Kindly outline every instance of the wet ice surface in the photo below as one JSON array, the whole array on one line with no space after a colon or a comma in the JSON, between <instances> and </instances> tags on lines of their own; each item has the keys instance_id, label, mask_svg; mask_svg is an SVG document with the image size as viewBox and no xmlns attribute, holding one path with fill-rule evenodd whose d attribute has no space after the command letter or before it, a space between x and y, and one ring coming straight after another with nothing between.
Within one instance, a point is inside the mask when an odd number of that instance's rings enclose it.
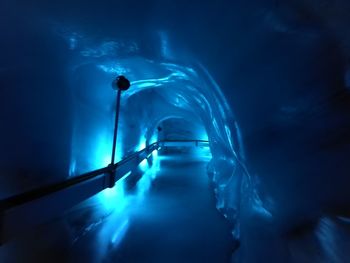
<instances>
[{"instance_id":1,"label":"wet ice surface","mask_svg":"<svg viewBox=\"0 0 350 263\"><path fill-rule=\"evenodd\" d=\"M231 245L230 229L226 221L215 208L215 200L206 175L206 160L183 155L172 155L164 158L161 162L161 170L153 182L150 190L136 206L127 210L127 221L122 219L124 215L116 216L113 220L117 220L115 228L122 227L121 231L116 231L121 235L125 232L125 236L122 240L114 240L118 244L113 244L113 240L121 237L112 237L106 253L103 257L103 262L228 262L231 253L230 249ZM75 258L81 258L86 252L87 244L95 238L93 233L78 243Z\"/></svg>"},{"instance_id":2,"label":"wet ice surface","mask_svg":"<svg viewBox=\"0 0 350 263\"><path fill-rule=\"evenodd\" d=\"M95 262L169 262L229 262L232 251L232 240L229 225L221 214L215 209L215 198L206 173L207 158L188 154L171 154L160 157L160 170L152 182L149 191L143 194L142 201L138 192L134 192L134 202L131 202L133 207L129 207L122 213L109 217L107 224L114 225L109 229L112 235L104 235L108 239L105 244L95 242L101 233L103 225L79 240L73 247L72 261ZM97 252L96 246L100 246L101 250ZM100 253L98 257L95 252Z\"/></svg>"},{"instance_id":3,"label":"wet ice surface","mask_svg":"<svg viewBox=\"0 0 350 263\"><path fill-rule=\"evenodd\" d=\"M113 213L108 216L104 212L104 205L99 197L83 203L69 211L63 216L37 228L0 247L0 262L12 263L51 262L83 262L87 263L130 262L150 262L154 263L163 262L229 262L233 246L228 221L216 210L214 194L206 170L207 164L210 159L209 150L182 154L169 153L164 156L158 156L151 167L143 167L146 171L133 189L116 195L114 199L105 199L115 203Z\"/></svg>"}]
</instances>

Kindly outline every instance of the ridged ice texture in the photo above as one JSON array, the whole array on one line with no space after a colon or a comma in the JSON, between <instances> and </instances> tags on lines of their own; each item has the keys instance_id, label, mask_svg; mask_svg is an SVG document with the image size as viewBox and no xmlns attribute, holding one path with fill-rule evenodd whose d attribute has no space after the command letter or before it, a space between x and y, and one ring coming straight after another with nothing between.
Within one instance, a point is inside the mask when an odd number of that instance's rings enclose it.
<instances>
[{"instance_id":1,"label":"ridged ice texture","mask_svg":"<svg viewBox=\"0 0 350 263\"><path fill-rule=\"evenodd\" d=\"M249 176L243 162L243 150L238 127L232 112L219 87L204 66L193 60L183 65L165 58L159 53L160 59L154 60L142 56L142 52L135 41L132 45L134 54L130 55L130 50L120 50L120 41L110 41L106 43L102 43L95 49L84 47L75 50L79 59L77 65L72 66L72 79L77 80L72 82L72 89L75 100L75 111L74 132L72 140L71 176L84 171L97 168L108 163L110 159L110 147L112 135L115 93L110 86L111 81L119 74L123 74L130 78L132 86L129 90L123 93L118 138L118 159L157 140L157 133L156 129L165 119L180 118L204 127L204 131L199 129L194 139L208 138L213 157L208 166L208 172L215 184L215 191L217 198L217 207L232 224L234 238L239 239L239 225L238 221L241 193L242 176ZM127 57L119 52L127 52ZM250 188L249 184L246 180L246 188ZM180 138L185 134L179 134Z\"/></svg>"}]
</instances>

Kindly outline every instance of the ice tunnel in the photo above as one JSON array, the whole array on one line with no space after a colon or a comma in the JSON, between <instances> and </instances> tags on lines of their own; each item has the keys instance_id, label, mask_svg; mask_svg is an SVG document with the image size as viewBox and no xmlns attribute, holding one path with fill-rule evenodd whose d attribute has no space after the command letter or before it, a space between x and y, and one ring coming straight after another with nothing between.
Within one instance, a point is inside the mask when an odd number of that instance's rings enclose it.
<instances>
[{"instance_id":1,"label":"ice tunnel","mask_svg":"<svg viewBox=\"0 0 350 263\"><path fill-rule=\"evenodd\" d=\"M348 262L350 247L349 142L350 104L349 88L350 34L349 4L346 0L330 1L295 0L286 2L268 0L170 1L149 0L109 1L5 1L0 2L0 154L0 195L1 199L0 232L0 262L86 262L90 263L127 262L190 262L263 262ZM123 91L116 89L116 77L125 76L130 82L131 87Z\"/></svg>"}]
</instances>

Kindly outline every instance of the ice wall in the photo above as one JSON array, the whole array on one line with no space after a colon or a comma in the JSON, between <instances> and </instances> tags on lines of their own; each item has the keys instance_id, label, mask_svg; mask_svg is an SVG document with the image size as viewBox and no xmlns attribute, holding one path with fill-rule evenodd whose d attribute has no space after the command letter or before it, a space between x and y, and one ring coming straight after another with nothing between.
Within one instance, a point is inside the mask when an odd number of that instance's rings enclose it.
<instances>
[{"instance_id":1,"label":"ice wall","mask_svg":"<svg viewBox=\"0 0 350 263\"><path fill-rule=\"evenodd\" d=\"M218 86L203 66L194 60L185 66L165 58L160 54L156 55L157 59L151 59L140 56L143 52L139 44L134 41L135 51L127 58L117 52L119 46L117 41L109 43L107 50L104 41L94 49L82 46L82 50L91 50L90 56L78 49L76 51L81 57L82 66L73 67L72 78L77 80L72 85L74 99L77 105L75 114L76 118L74 130L77 135L72 141L72 163L76 173L82 169L91 169L108 164L110 157L110 145L112 137L115 93L110 87L110 80L114 78L116 74L129 74L133 87L122 95L121 113L118 146L118 158L140 149L156 140L158 126L167 119L180 118L204 127L206 131L200 130L194 139L202 139L203 133L209 138L211 150L214 157L209 170L218 186L217 193L219 203L218 207L225 214L229 211L234 211L234 215L226 215L234 222L236 218L239 191L230 191L230 187L238 187L243 167L238 169L242 152L237 124L229 107ZM95 58L97 48L102 55ZM174 52L168 46L168 52ZM174 133L178 130L174 127Z\"/></svg>"}]
</instances>

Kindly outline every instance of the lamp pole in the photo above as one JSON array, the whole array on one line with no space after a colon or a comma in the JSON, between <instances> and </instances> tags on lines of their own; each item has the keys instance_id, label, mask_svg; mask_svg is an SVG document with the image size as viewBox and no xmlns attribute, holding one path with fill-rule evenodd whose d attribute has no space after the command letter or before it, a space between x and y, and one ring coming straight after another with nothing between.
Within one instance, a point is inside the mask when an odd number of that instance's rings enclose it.
<instances>
[{"instance_id":1,"label":"lamp pole","mask_svg":"<svg viewBox=\"0 0 350 263\"><path fill-rule=\"evenodd\" d=\"M117 90L116 104L116 108L115 123L113 141L112 151L111 164L110 164L112 167L115 163L115 156L117 140L118 127L119 117L120 106L121 96L121 92L124 91L128 90L130 87L130 81L125 77L123 76L119 76L113 81L112 86L114 90ZM114 181L113 184L114 186Z\"/></svg>"}]
</instances>

